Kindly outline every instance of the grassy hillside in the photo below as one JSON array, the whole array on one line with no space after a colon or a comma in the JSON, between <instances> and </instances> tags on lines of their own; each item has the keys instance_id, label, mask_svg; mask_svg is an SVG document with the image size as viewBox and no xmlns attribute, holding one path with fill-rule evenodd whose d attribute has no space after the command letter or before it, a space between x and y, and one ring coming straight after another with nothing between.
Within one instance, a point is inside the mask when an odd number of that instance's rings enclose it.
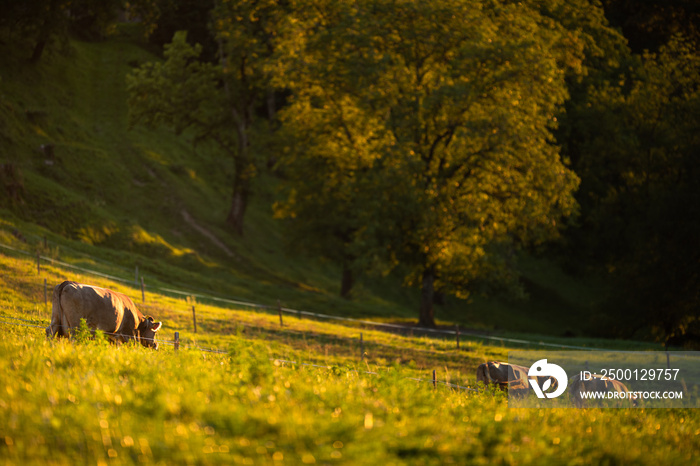
<instances>
[{"instance_id":1,"label":"grassy hillside","mask_svg":"<svg viewBox=\"0 0 700 466\"><path fill-rule=\"evenodd\" d=\"M418 292L401 287L399 278L367 277L358 283L352 302L338 298L340 272L335 266L294 252L285 241L285 225L272 218L271 207L279 180L264 172L256 185L243 239L229 234L223 220L229 207L232 161L205 145L194 146L186 134L178 137L166 130L150 131L143 128L127 128L125 76L133 66L158 58L127 40L114 40L101 43L72 42L67 52L54 52L34 66L20 60L8 46L0 53L0 140L2 144L1 163L12 167L12 173L3 175L0 193L0 216L6 242L33 252L42 247L45 236L52 256L69 262L92 265L105 272L130 278L136 265L149 283L159 282L272 305L279 299L286 306L333 314L409 321L417 315ZM447 324L459 323L468 328L540 333L549 335L584 334L599 292L568 277L548 261L525 258L523 265L529 300L520 302L476 298L470 302L451 299L437 309L437 318ZM53 145L53 158L39 147L47 144Z\"/></svg>"},{"instance_id":2,"label":"grassy hillside","mask_svg":"<svg viewBox=\"0 0 700 466\"><path fill-rule=\"evenodd\" d=\"M353 302L337 298L339 270L330 264L300 255L285 245L285 225L273 219L270 210L278 180L265 172L258 183L243 239L229 235L223 222L228 206L230 162L206 146L193 147L187 136L177 137L164 130L128 129L124 75L135 65L156 57L126 40L100 43L72 42L68 52L50 54L34 66L21 61L8 46L0 50L0 246L0 264L0 374L0 464L152 464L161 463L210 464L690 464L700 449L700 409L510 409L502 392L475 392L475 369L482 361L505 360L510 349L538 346L537 342L623 349L653 349L655 345L562 336L583 333L601 288L577 281L546 260L524 257L522 263L529 302L477 298L470 303L450 299L437 310L442 323L491 332L497 340L463 334L459 350L452 336L432 337L369 329L354 322L316 321L285 313L282 327L276 314L204 298L192 303L171 288L267 304L277 303L304 310L385 321L414 320L418 293L401 287L397 277L367 278L360 283ZM44 304L44 292L67 278L126 292L144 313L163 321L159 351L80 338L75 341L46 340L44 332L52 307ZM146 281L145 303L135 282L135 267ZM535 344L517 344L507 338L523 336ZM182 343L177 353L173 347L174 332L179 332ZM39 146L53 144L53 157ZM196 308L197 332L193 326L192 305ZM438 387L429 380L436 370ZM33 257L41 254L40 271ZM104 274L83 274L84 268Z\"/></svg>"},{"instance_id":3,"label":"grassy hillside","mask_svg":"<svg viewBox=\"0 0 700 466\"><path fill-rule=\"evenodd\" d=\"M207 464L381 464L689 464L700 446L698 410L575 410L508 409L501 394L470 394L408 380L401 369L384 369L376 375L351 370L291 366L269 361L261 344L245 350L233 343L229 355L214 355L186 350L155 353L137 349L49 342L21 331L8 330L0 345L0 369L10 376L0 397L1 462L7 464L36 464L50 458L51 463L144 464L168 463Z\"/></svg>"},{"instance_id":4,"label":"grassy hillside","mask_svg":"<svg viewBox=\"0 0 700 466\"><path fill-rule=\"evenodd\" d=\"M198 304L198 332L194 334L188 302L149 292L140 308L164 321L159 352L128 345L116 347L99 340L47 340L43 333L51 311L43 306L43 281L58 283L66 270L48 265L38 274L32 258L0 256L0 371L5 375L0 392L0 464L74 463L121 464L185 463L190 464L660 464L690 464L700 445L700 409L510 409L502 392L476 392L448 386L444 382L474 388L476 365L486 360L505 359L509 348L465 340L458 351L452 341L402 336L362 329L366 341L364 362L359 360L358 329L288 317L281 329L274 315ZM139 301L139 290L103 278L76 276L124 292ZM182 344L177 353L172 346L173 331L180 331ZM433 389L431 371L436 370L439 384Z\"/></svg>"}]
</instances>

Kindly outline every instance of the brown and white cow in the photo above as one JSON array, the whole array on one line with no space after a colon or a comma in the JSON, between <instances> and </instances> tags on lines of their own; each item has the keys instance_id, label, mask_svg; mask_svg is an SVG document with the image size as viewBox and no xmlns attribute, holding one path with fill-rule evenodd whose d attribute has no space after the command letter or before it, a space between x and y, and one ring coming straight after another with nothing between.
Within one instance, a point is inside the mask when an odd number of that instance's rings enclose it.
<instances>
[{"instance_id":1,"label":"brown and white cow","mask_svg":"<svg viewBox=\"0 0 700 466\"><path fill-rule=\"evenodd\" d=\"M477 383L480 382L487 386L492 385L508 391L510 395L523 396L527 395L530 389L530 385L528 379L528 373L529 369L523 366L496 361L491 361L478 366L476 374ZM551 379L551 388L556 389L558 385L556 378L545 376L532 377L536 378L541 388L546 380Z\"/></svg>"},{"instance_id":2,"label":"brown and white cow","mask_svg":"<svg viewBox=\"0 0 700 466\"><path fill-rule=\"evenodd\" d=\"M51 322L46 331L48 337L67 337L79 326L81 317L85 319L88 326L92 331L101 330L113 341L124 342L136 340L146 347L158 349L158 344L155 340L156 333L162 326L162 322L155 322L152 317L143 315L137 308L131 299L123 294L106 289L70 281L66 281L54 287L52 314Z\"/></svg>"},{"instance_id":3,"label":"brown and white cow","mask_svg":"<svg viewBox=\"0 0 700 466\"><path fill-rule=\"evenodd\" d=\"M607 378L599 374L590 374L582 380L580 372L569 380L569 389L570 397L575 406L579 407L583 407L587 405L601 404L605 400L592 398L591 395L587 396L582 394L585 392L593 393L598 392L606 394L615 392L620 393L621 398L615 397L614 400L618 402L627 403L637 406L637 401L633 398L629 398L629 389L620 381Z\"/></svg>"}]
</instances>

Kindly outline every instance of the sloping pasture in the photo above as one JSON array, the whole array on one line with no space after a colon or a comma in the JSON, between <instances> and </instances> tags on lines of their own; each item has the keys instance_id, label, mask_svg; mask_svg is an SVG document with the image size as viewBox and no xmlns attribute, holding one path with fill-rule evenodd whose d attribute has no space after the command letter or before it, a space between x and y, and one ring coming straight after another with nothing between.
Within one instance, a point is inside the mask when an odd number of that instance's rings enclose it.
<instances>
[{"instance_id":1,"label":"sloping pasture","mask_svg":"<svg viewBox=\"0 0 700 466\"><path fill-rule=\"evenodd\" d=\"M32 260L0 255L0 322L4 332L0 344L0 462L7 464L50 463L161 464L334 464L690 464L700 449L700 417L697 409L606 409L511 409L502 393L470 391L430 382L429 373L436 369L440 381L473 386L473 370L482 360L505 358L507 348L465 341L457 352L453 341L399 335L286 316L280 328L278 315L194 303L199 323L195 335L190 301L147 292L142 310L164 321L161 350L156 352L130 345L114 346L99 340L47 341L42 327L48 323L50 309L44 307L43 280L54 286L66 277L124 291L140 304L140 290L101 278L77 275L46 265L39 275ZM181 347L178 352L169 344L175 331L180 333ZM360 361L358 334L363 332L365 359Z\"/></svg>"}]
</instances>

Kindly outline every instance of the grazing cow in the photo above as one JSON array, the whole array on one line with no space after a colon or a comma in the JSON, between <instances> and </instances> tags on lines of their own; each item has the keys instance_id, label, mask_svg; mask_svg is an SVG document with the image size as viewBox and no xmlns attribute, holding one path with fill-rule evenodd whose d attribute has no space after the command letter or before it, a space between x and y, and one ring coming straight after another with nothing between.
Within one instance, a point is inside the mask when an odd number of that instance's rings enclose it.
<instances>
[{"instance_id":1,"label":"grazing cow","mask_svg":"<svg viewBox=\"0 0 700 466\"><path fill-rule=\"evenodd\" d=\"M105 332L110 340L124 342L137 340L145 347L158 349L158 344L155 340L156 333L162 326L162 322L155 322L152 317L143 315L137 308L131 299L125 295L106 289L84 284L80 284L70 281L65 281L54 288L52 314L51 322L46 331L48 337L58 336L68 337L79 325L80 319L84 318L89 328Z\"/></svg>"},{"instance_id":2,"label":"grazing cow","mask_svg":"<svg viewBox=\"0 0 700 466\"><path fill-rule=\"evenodd\" d=\"M580 372L570 379L569 384L569 391L571 399L576 407L582 407L593 402L598 405L605 399L597 399L585 397L582 393L587 392L591 393L596 392L604 393L606 397L608 393L620 393L625 398L620 398L616 397L611 399L616 401L631 402L633 406L637 406L637 401L626 395L629 391L625 384L620 381L607 378L599 374L591 374L582 380Z\"/></svg>"},{"instance_id":3,"label":"grazing cow","mask_svg":"<svg viewBox=\"0 0 700 466\"><path fill-rule=\"evenodd\" d=\"M523 396L527 395L530 389L530 385L528 381L528 373L529 369L523 366L495 361L492 361L478 366L477 371L477 382L482 382L485 386L492 385L497 386L502 389L508 390L509 394L519 396ZM546 380L551 379L551 387L556 389L558 384L555 378L547 376L537 376L536 378L541 388Z\"/></svg>"}]
</instances>

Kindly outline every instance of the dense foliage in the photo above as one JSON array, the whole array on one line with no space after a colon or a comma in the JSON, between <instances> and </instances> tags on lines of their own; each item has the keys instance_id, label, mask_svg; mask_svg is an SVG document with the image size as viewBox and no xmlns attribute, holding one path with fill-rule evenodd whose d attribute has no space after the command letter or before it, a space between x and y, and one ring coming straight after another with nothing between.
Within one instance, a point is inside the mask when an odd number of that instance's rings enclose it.
<instances>
[{"instance_id":1,"label":"dense foliage","mask_svg":"<svg viewBox=\"0 0 700 466\"><path fill-rule=\"evenodd\" d=\"M323 17L323 27L317 27L318 17L314 12L289 35L294 39L282 59L281 81L292 89L293 97L281 116L290 133L301 135L298 142L291 137L291 172L295 173L290 202L284 207L297 217L307 233L311 224L317 228L308 238L312 242L335 230L336 248L345 251L343 256L367 261L379 255L387 269L400 264L406 269L406 283L422 287L420 324L433 325L433 288L466 296L471 281L506 282L513 248L555 236L559 219L574 211L572 194L578 180L562 163L549 131L566 96L565 71L557 63L573 53L560 51L561 31L531 28L533 23L546 22L535 10L512 6L478 9L473 2L352 2ZM308 182L308 169L318 167L322 186ZM337 228L326 229L321 222L328 222L329 218L343 217ZM300 52L293 49L303 40Z\"/></svg>"},{"instance_id":2,"label":"dense foliage","mask_svg":"<svg viewBox=\"0 0 700 466\"><path fill-rule=\"evenodd\" d=\"M267 202L286 223L293 246L336 263L342 271L341 295L349 298L358 275L394 273L422 293L418 319L424 325L434 325L434 302L449 294L465 298L476 291L517 295L533 291L519 281L518 256L562 238L555 250L573 273L601 278L610 285L592 320L601 333L652 338L669 343L691 344L698 335L698 204L697 171L698 77L697 10L690 1L645 2L642 8L619 0L477 1L262 1L176 2L171 0L89 1L34 0L3 3L0 25L4 40L20 43L21 54L37 63L54 42L65 42L71 30L96 40L116 31L115 20L138 17L141 30L164 47L164 61L138 65L129 78L131 122L168 127L204 144L215 143L232 162L228 226L239 235L260 173L273 166L283 197ZM6 168L7 184L20 185L13 167Z\"/></svg>"},{"instance_id":3,"label":"dense foliage","mask_svg":"<svg viewBox=\"0 0 700 466\"><path fill-rule=\"evenodd\" d=\"M699 252L692 239L700 233L697 211L700 206L697 153L700 141L695 130L700 122L700 59L693 44L676 36L656 53L646 53L631 75L620 74L618 83L605 81L588 88L588 97L570 110L577 123L575 168L583 180L579 197L584 214L581 230L575 244L583 246L589 262L602 261L617 286L614 300L622 320L633 314L639 320L634 324L619 322L617 331L628 335L650 322L654 323L652 331L662 340L682 341L685 333L697 333L698 272Z\"/></svg>"}]
</instances>

